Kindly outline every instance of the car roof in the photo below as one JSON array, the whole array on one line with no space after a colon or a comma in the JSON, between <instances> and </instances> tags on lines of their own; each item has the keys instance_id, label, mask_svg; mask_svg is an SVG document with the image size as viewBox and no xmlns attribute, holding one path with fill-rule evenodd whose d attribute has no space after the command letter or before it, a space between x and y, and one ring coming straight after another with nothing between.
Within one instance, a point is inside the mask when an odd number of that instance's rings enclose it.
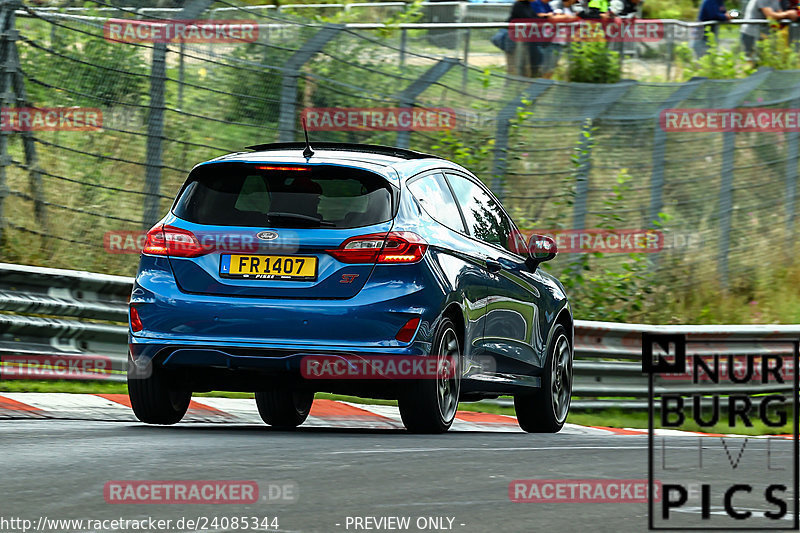
<instances>
[{"instance_id":1,"label":"car roof","mask_svg":"<svg viewBox=\"0 0 800 533\"><path fill-rule=\"evenodd\" d=\"M231 153L200 164L201 165L226 162L276 163L306 165L337 165L354 167L372 171L381 175L398 186L400 181L431 168L449 168L463 170L459 165L437 156L404 149L375 145L343 143L311 143L314 155L309 158L303 156L304 143L273 143L248 147L254 151Z\"/></svg>"}]
</instances>

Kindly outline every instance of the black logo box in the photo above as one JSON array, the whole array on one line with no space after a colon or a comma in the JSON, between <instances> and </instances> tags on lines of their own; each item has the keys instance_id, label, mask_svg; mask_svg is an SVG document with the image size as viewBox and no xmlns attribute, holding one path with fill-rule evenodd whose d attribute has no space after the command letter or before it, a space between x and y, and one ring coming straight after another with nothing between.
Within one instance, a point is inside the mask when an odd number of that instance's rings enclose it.
<instances>
[{"instance_id":1,"label":"black logo box","mask_svg":"<svg viewBox=\"0 0 800 533\"><path fill-rule=\"evenodd\" d=\"M656 531L800 531L800 436L798 432L798 421L800 417L798 398L800 379L800 339L761 339L757 338L725 339L704 338L689 342L685 334L664 334L642 333L642 371L648 375L648 530ZM685 373L687 368L686 355L687 342L710 344L758 343L763 344L781 344L793 346L793 388L792 395L793 417L793 459L794 520L792 526L771 528L746 526L740 527L711 527L707 526L689 527L656 527L654 521L654 415L654 406L655 394L654 379L657 374L672 373ZM658 361L654 361L653 354L654 345L658 345L667 354L674 357L674 362L659 356ZM671 344L675 346L675 352L670 354L669 349Z\"/></svg>"}]
</instances>

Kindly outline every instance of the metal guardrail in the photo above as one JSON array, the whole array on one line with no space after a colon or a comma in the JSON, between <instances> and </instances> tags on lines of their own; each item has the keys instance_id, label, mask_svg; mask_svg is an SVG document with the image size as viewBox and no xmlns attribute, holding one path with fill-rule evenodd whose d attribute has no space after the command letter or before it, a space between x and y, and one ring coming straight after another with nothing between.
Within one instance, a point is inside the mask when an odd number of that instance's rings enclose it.
<instances>
[{"instance_id":1,"label":"metal guardrail","mask_svg":"<svg viewBox=\"0 0 800 533\"><path fill-rule=\"evenodd\" d=\"M206 13L207 18L218 19L226 17L241 18L242 14L250 13L262 17L290 14L304 16L309 13L309 18L320 15L329 16L339 13L355 13L361 12L377 21L382 20L387 14L403 12L411 5L409 2L362 2L319 4L294 4L220 7L209 9ZM419 4L424 19L443 23L484 21L488 22L506 20L514 2L470 2L452 1L434 2L426 1ZM88 12L108 16L117 16L136 15L149 18L173 18L182 8L120 7L68 7L64 8L52 7L34 7L33 10L43 15L50 13L79 14Z\"/></svg>"},{"instance_id":2,"label":"metal guardrail","mask_svg":"<svg viewBox=\"0 0 800 533\"><path fill-rule=\"evenodd\" d=\"M133 279L127 277L0 263L0 376L7 375L9 368L4 360L22 355L35 355L86 360L95 357L111 359L113 372L97 375L96 379L124 380L127 349L127 303ZM791 345L774 341L800 339L800 325L701 325L669 326L615 323L577 320L575 324L574 407L579 409L605 407L640 409L647 406L648 379L641 371L641 333L661 333L686 334L688 343L687 353L692 355L737 354L745 353L791 355ZM710 391L709 385L694 386L689 379L671 379L657 378L656 391L688 393ZM752 385L760 392L791 390L791 384ZM713 391L724 394L735 390L731 387L720 384L713 387ZM58 369L42 369L42 377L58 377ZM491 402L500 405L510 405L511 401L503 398ZM759 339L773 342L759 344Z\"/></svg>"},{"instance_id":3,"label":"metal guardrail","mask_svg":"<svg viewBox=\"0 0 800 533\"><path fill-rule=\"evenodd\" d=\"M75 378L57 365L73 358L77 361L110 360L111 366L108 372L82 375L106 380L123 381L127 355L127 303L131 290L132 278L76 271L24 266L0 263L0 377L6 380L10 377Z\"/></svg>"}]
</instances>

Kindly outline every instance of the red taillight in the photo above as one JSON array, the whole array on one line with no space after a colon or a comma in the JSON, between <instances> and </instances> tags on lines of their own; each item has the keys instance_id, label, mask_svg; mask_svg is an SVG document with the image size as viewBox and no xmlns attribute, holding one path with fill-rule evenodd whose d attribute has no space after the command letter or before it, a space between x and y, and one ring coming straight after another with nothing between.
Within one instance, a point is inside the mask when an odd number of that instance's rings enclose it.
<instances>
[{"instance_id":1,"label":"red taillight","mask_svg":"<svg viewBox=\"0 0 800 533\"><path fill-rule=\"evenodd\" d=\"M420 322L420 318L413 318L408 321L398 332L395 338L399 341L405 343L410 342L413 338L418 326Z\"/></svg>"},{"instance_id":2,"label":"red taillight","mask_svg":"<svg viewBox=\"0 0 800 533\"><path fill-rule=\"evenodd\" d=\"M135 332L141 331L143 329L143 325L137 310L134 306L130 306L129 316L130 320L130 326L132 331Z\"/></svg>"},{"instance_id":3,"label":"red taillight","mask_svg":"<svg viewBox=\"0 0 800 533\"><path fill-rule=\"evenodd\" d=\"M381 233L352 237L344 241L339 248L325 251L341 262L350 264L359 263L414 263L420 261L426 252L428 244L423 238L412 232L391 232L387 234Z\"/></svg>"},{"instance_id":4,"label":"red taillight","mask_svg":"<svg viewBox=\"0 0 800 533\"><path fill-rule=\"evenodd\" d=\"M142 252L151 255L167 255L173 257L196 257L208 253L210 249L201 245L197 237L190 231L170 226L163 226L159 224L155 226L148 232Z\"/></svg>"}]
</instances>

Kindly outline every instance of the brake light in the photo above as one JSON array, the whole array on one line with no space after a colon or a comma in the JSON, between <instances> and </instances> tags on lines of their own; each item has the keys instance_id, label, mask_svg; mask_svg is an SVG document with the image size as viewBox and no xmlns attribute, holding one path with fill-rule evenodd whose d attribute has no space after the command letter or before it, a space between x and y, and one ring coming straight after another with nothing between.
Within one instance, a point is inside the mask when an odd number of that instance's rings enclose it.
<instances>
[{"instance_id":1,"label":"brake light","mask_svg":"<svg viewBox=\"0 0 800 533\"><path fill-rule=\"evenodd\" d=\"M145 243L142 251L146 254L167 256L174 257L196 257L208 253L211 248L204 247L193 233L187 230L170 226L163 226L159 224L153 227L147 234Z\"/></svg>"},{"instance_id":2,"label":"brake light","mask_svg":"<svg viewBox=\"0 0 800 533\"><path fill-rule=\"evenodd\" d=\"M413 338L418 326L420 322L420 318L418 317L409 320L398 332L395 338L399 341L405 343L410 342Z\"/></svg>"},{"instance_id":3,"label":"brake light","mask_svg":"<svg viewBox=\"0 0 800 533\"><path fill-rule=\"evenodd\" d=\"M278 166L268 165L257 165L254 167L258 170L277 171L310 171L311 169L307 167Z\"/></svg>"},{"instance_id":4,"label":"brake light","mask_svg":"<svg viewBox=\"0 0 800 533\"><path fill-rule=\"evenodd\" d=\"M391 232L387 234L381 233L352 237L344 241L339 248L325 251L341 262L350 264L361 263L397 263L408 264L420 261L426 252L428 245L423 238L412 232Z\"/></svg>"},{"instance_id":5,"label":"brake light","mask_svg":"<svg viewBox=\"0 0 800 533\"><path fill-rule=\"evenodd\" d=\"M143 329L143 325L137 310L134 306L130 306L129 316L130 320L130 326L132 331L135 332L141 331Z\"/></svg>"}]
</instances>

